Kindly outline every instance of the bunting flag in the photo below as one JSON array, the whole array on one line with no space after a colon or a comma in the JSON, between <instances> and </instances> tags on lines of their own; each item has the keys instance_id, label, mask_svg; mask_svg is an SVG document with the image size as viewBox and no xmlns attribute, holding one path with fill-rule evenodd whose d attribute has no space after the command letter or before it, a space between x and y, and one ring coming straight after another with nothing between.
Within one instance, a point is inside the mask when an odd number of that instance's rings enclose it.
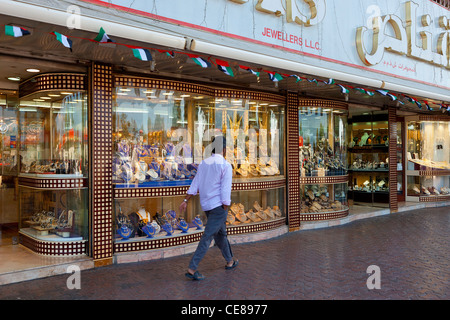
<instances>
[{"instance_id":1,"label":"bunting flag","mask_svg":"<svg viewBox=\"0 0 450 320\"><path fill-rule=\"evenodd\" d=\"M135 57L143 61L152 61L152 56L149 50L147 49L135 48L137 49L132 49L134 56Z\"/></svg>"},{"instance_id":2,"label":"bunting flag","mask_svg":"<svg viewBox=\"0 0 450 320\"><path fill-rule=\"evenodd\" d=\"M411 97L404 95L406 99L412 103L414 103L420 108L418 109L422 109L422 107L421 103L417 100Z\"/></svg>"},{"instance_id":3,"label":"bunting flag","mask_svg":"<svg viewBox=\"0 0 450 320\"><path fill-rule=\"evenodd\" d=\"M271 81L276 82L283 80L283 78L279 73L268 71L264 71L267 72Z\"/></svg>"},{"instance_id":4,"label":"bunting flag","mask_svg":"<svg viewBox=\"0 0 450 320\"><path fill-rule=\"evenodd\" d=\"M258 77L260 76L260 72L257 72L251 69L250 67L239 65L239 69L240 68L244 70L249 72Z\"/></svg>"},{"instance_id":5,"label":"bunting flag","mask_svg":"<svg viewBox=\"0 0 450 320\"><path fill-rule=\"evenodd\" d=\"M340 87L341 93L346 94L350 93L349 92L349 90L345 87L343 85L337 84L338 87Z\"/></svg>"},{"instance_id":6,"label":"bunting flag","mask_svg":"<svg viewBox=\"0 0 450 320\"><path fill-rule=\"evenodd\" d=\"M301 78L297 75L293 74L288 77L292 77L296 78L296 82L297 84L300 80L301 82Z\"/></svg>"},{"instance_id":7,"label":"bunting flag","mask_svg":"<svg viewBox=\"0 0 450 320\"><path fill-rule=\"evenodd\" d=\"M216 59L216 62L219 70L230 76L234 77L234 74L232 69L229 65L228 62L222 60Z\"/></svg>"},{"instance_id":8,"label":"bunting flag","mask_svg":"<svg viewBox=\"0 0 450 320\"><path fill-rule=\"evenodd\" d=\"M20 37L28 35L30 35L30 32L27 30L21 27L15 26L10 26L6 25L5 28L5 34L9 36L16 37Z\"/></svg>"},{"instance_id":9,"label":"bunting flag","mask_svg":"<svg viewBox=\"0 0 450 320\"><path fill-rule=\"evenodd\" d=\"M440 109L441 110L445 110L450 112L450 105L440 104L439 103Z\"/></svg>"},{"instance_id":10,"label":"bunting flag","mask_svg":"<svg viewBox=\"0 0 450 320\"><path fill-rule=\"evenodd\" d=\"M403 94L395 94L391 93L387 90L377 89L379 90L369 90L362 87L353 87L349 85L336 84L334 79L323 80L311 79L293 74L278 73L275 71L262 70L267 73L271 81L275 82L276 88L279 81L289 77L294 77L297 83L302 80L306 80L311 83L319 84L319 82L329 85L336 85L340 90L342 94L349 94L352 89L372 97L376 92L384 96L388 97L393 101L397 101L397 105L406 103L400 100L400 96L404 98L411 103L416 104L418 108L422 109L424 103L428 111L433 111L433 109L427 101L421 102L414 98ZM124 44L116 44L131 48L135 57L143 61L151 61L154 63L150 50L157 50L162 53L174 59L175 55L174 51L157 49L147 49L137 48ZM32 33L26 29L18 26L5 25L5 33L7 36L18 37L26 36ZM180 52L182 54L186 54L195 63L204 68L210 68L213 62L209 59L205 59L197 55ZM215 59L216 64L219 70L230 76L234 77L234 73L228 62L223 60ZM102 44L111 43L116 45L115 41L110 38L101 26L98 34L94 40ZM51 32L61 44L72 51L72 40L60 33L56 32ZM254 70L247 66L239 65L239 68L251 73L259 78L260 72ZM450 104L438 104L441 110L450 112Z\"/></svg>"},{"instance_id":11,"label":"bunting flag","mask_svg":"<svg viewBox=\"0 0 450 320\"><path fill-rule=\"evenodd\" d=\"M433 111L433 110L428 103L428 101L424 101L425 107L426 105L427 110L432 111Z\"/></svg>"},{"instance_id":12,"label":"bunting flag","mask_svg":"<svg viewBox=\"0 0 450 320\"><path fill-rule=\"evenodd\" d=\"M101 26L99 33L95 39L93 40L102 43L110 43L115 42L114 40L110 39L108 35L107 35L105 31Z\"/></svg>"},{"instance_id":13,"label":"bunting flag","mask_svg":"<svg viewBox=\"0 0 450 320\"><path fill-rule=\"evenodd\" d=\"M366 90L360 87L356 87L358 88L355 88L355 90L364 94L365 92L366 94Z\"/></svg>"},{"instance_id":14,"label":"bunting flag","mask_svg":"<svg viewBox=\"0 0 450 320\"><path fill-rule=\"evenodd\" d=\"M70 49L71 52L72 50L72 41L66 36L57 32L52 32L53 35L55 35L57 40L62 43L65 47Z\"/></svg>"},{"instance_id":15,"label":"bunting flag","mask_svg":"<svg viewBox=\"0 0 450 320\"><path fill-rule=\"evenodd\" d=\"M175 55L174 51L165 50L157 49L160 53L165 53L168 57L173 58L175 57Z\"/></svg>"},{"instance_id":16,"label":"bunting flag","mask_svg":"<svg viewBox=\"0 0 450 320\"><path fill-rule=\"evenodd\" d=\"M392 94L388 92L390 91L384 90L377 90L375 91L383 95L384 96L390 97L389 98L393 101L394 101L398 99L397 96L396 96Z\"/></svg>"},{"instance_id":17,"label":"bunting flag","mask_svg":"<svg viewBox=\"0 0 450 320\"><path fill-rule=\"evenodd\" d=\"M211 67L211 63L204 59L196 55L188 54L187 54L194 62L204 68L208 68Z\"/></svg>"}]
</instances>

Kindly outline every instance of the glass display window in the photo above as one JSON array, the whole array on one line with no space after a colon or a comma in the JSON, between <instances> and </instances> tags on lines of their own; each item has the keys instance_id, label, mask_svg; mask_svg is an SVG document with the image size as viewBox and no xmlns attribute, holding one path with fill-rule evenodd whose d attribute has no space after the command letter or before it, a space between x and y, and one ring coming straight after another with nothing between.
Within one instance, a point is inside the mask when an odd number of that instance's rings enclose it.
<instances>
[{"instance_id":1,"label":"glass display window","mask_svg":"<svg viewBox=\"0 0 450 320\"><path fill-rule=\"evenodd\" d=\"M41 240L53 242L54 241L74 241L87 240L89 235L88 206L88 195L87 188L56 190L37 190L33 188L20 186L19 190L20 198L20 233Z\"/></svg>"},{"instance_id":2,"label":"glass display window","mask_svg":"<svg viewBox=\"0 0 450 320\"><path fill-rule=\"evenodd\" d=\"M384 204L389 203L389 143L388 134L389 130L388 126L387 113L379 112L366 112L359 115L353 115L349 120L349 149L348 147L349 155L348 159L349 165L349 197L352 201L375 204L379 203ZM398 166L396 163L392 165Z\"/></svg>"},{"instance_id":3,"label":"glass display window","mask_svg":"<svg viewBox=\"0 0 450 320\"><path fill-rule=\"evenodd\" d=\"M229 208L228 217L226 222L228 226L238 226L271 221L281 219L285 219L286 215L285 210L285 188L278 188L274 189L256 191L233 191L231 195L232 204Z\"/></svg>"},{"instance_id":4,"label":"glass display window","mask_svg":"<svg viewBox=\"0 0 450 320\"><path fill-rule=\"evenodd\" d=\"M214 108L200 105L196 112L196 128L205 127L203 131L210 135L221 134L226 137L227 143L226 160L232 164L233 170L233 177L237 179L262 178L269 178L284 175L284 105L268 101L252 99L235 99L216 97ZM208 151L207 146L211 140L210 136L202 137L195 133L195 151L199 148L200 143L203 139L202 150Z\"/></svg>"},{"instance_id":5,"label":"glass display window","mask_svg":"<svg viewBox=\"0 0 450 320\"><path fill-rule=\"evenodd\" d=\"M18 152L18 140L19 136L17 110L16 105L11 104L6 95L0 95L0 176L17 176Z\"/></svg>"},{"instance_id":6,"label":"glass display window","mask_svg":"<svg viewBox=\"0 0 450 320\"><path fill-rule=\"evenodd\" d=\"M407 150L408 170L450 170L450 139L447 138L450 136L450 122L446 121L408 121L407 126Z\"/></svg>"},{"instance_id":7,"label":"glass display window","mask_svg":"<svg viewBox=\"0 0 450 320\"><path fill-rule=\"evenodd\" d=\"M347 191L348 183L339 183L337 184L320 184L302 185L301 192L301 205L300 212L301 214L322 213L328 213L348 210Z\"/></svg>"},{"instance_id":8,"label":"glass display window","mask_svg":"<svg viewBox=\"0 0 450 320\"><path fill-rule=\"evenodd\" d=\"M0 93L0 246L7 244L15 243L18 235L18 204L19 206L17 183L18 177L18 153L19 139L17 101L18 101L17 92L5 91Z\"/></svg>"},{"instance_id":9,"label":"glass display window","mask_svg":"<svg viewBox=\"0 0 450 320\"><path fill-rule=\"evenodd\" d=\"M300 174L302 177L313 176L332 176L347 175L347 110L335 109L328 107L323 107L315 106L312 102L311 106L299 108L299 141L300 163Z\"/></svg>"},{"instance_id":10,"label":"glass display window","mask_svg":"<svg viewBox=\"0 0 450 320\"><path fill-rule=\"evenodd\" d=\"M124 87L117 87L113 96L114 100L113 120L114 126L113 139L114 147L113 180L117 187L149 187L160 186L189 185L195 174L202 155L196 154L199 150L193 148L194 135L204 134L203 128L196 124L194 129L194 117L197 109L206 106L214 106L214 99L208 96L171 90L146 88Z\"/></svg>"},{"instance_id":11,"label":"glass display window","mask_svg":"<svg viewBox=\"0 0 450 320\"><path fill-rule=\"evenodd\" d=\"M114 235L115 241L139 241L151 239L159 239L167 237L176 236L202 231L207 217L201 209L198 199L189 202L186 212L182 215L179 214L179 206L185 196L177 196L175 197L145 198L125 199L115 200L115 231Z\"/></svg>"},{"instance_id":12,"label":"glass display window","mask_svg":"<svg viewBox=\"0 0 450 320\"><path fill-rule=\"evenodd\" d=\"M424 118L420 117L406 117L406 151L405 159L407 164L406 172L407 196L407 200L412 201L438 201L450 199L450 138L450 121L434 119Z\"/></svg>"},{"instance_id":13,"label":"glass display window","mask_svg":"<svg viewBox=\"0 0 450 320\"><path fill-rule=\"evenodd\" d=\"M227 137L227 149L225 157L232 165L234 178L247 178L279 176L284 174L284 105L268 101L254 99L222 98L171 90L128 87L117 87L114 96L114 123L115 129L113 134L115 155L113 163L113 177L117 187L140 187L188 185L195 175L199 163L211 155L213 137L219 135Z\"/></svg>"},{"instance_id":14,"label":"glass display window","mask_svg":"<svg viewBox=\"0 0 450 320\"><path fill-rule=\"evenodd\" d=\"M20 99L19 114L20 140L20 149L19 153L21 161L20 174L24 176L49 175L53 177L87 177L88 133L88 118L87 97L85 91L49 91L36 93Z\"/></svg>"},{"instance_id":15,"label":"glass display window","mask_svg":"<svg viewBox=\"0 0 450 320\"><path fill-rule=\"evenodd\" d=\"M404 120L405 119L401 118L397 120L397 145L396 149L397 155L397 165L396 163L397 169L397 191L398 201L405 201L405 187L404 189L405 181L404 183L405 176L404 153L404 136L405 132L404 127Z\"/></svg>"},{"instance_id":16,"label":"glass display window","mask_svg":"<svg viewBox=\"0 0 450 320\"><path fill-rule=\"evenodd\" d=\"M283 97L239 91L215 89L175 82L117 76L113 97L113 180L117 194L115 201L115 238L119 246L122 241L143 241L149 238L160 239L169 236L180 236L200 230L195 226L206 222L206 217L200 207L198 197L189 203L186 214L179 215L178 208L184 196L172 196L171 193L180 194L180 188L189 186L197 171L198 165L212 154L213 145L212 140L214 136L225 136L227 140L225 158L233 167L233 186L239 185L239 192L233 191L229 219L234 218L233 223L228 226L237 226L241 222L236 215L243 219L247 217L245 225L251 224L285 220L284 203L284 106ZM122 198L122 191L138 196L130 200L128 195ZM254 206L255 202L261 210L257 212ZM257 213L266 218L256 218ZM154 197L159 192L163 197ZM261 191L266 186L269 190Z\"/></svg>"}]
</instances>

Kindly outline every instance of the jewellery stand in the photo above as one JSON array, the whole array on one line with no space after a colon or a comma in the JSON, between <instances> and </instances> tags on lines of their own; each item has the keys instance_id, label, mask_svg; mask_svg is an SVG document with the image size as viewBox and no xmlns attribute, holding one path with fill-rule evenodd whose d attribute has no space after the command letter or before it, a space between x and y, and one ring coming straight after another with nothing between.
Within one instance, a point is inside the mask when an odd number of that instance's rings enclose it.
<instances>
[{"instance_id":1,"label":"jewellery stand","mask_svg":"<svg viewBox=\"0 0 450 320\"><path fill-rule=\"evenodd\" d=\"M72 210L68 210L67 213L67 222L66 226L62 227L63 228L57 227L59 228L55 229L56 234L64 238L66 238L70 237L71 233L72 233L74 224L74 220L75 212Z\"/></svg>"}]
</instances>

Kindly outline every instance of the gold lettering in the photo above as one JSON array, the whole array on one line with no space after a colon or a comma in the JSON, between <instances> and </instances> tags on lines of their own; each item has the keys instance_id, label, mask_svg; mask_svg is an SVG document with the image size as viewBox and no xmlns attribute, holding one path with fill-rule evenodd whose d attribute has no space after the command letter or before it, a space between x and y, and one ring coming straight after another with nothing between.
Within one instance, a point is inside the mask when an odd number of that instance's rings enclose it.
<instances>
[{"instance_id":1,"label":"gold lettering","mask_svg":"<svg viewBox=\"0 0 450 320\"><path fill-rule=\"evenodd\" d=\"M417 10L419 5L410 0L405 3L405 25L399 17L392 15L386 15L382 17L374 17L371 29L372 33L369 35L369 28L364 26L357 28L356 35L356 46L358 54L362 62L369 66L375 65L381 62L385 50L412 57L425 61L450 68L450 32L447 31L440 34L437 41L436 52L432 52L432 44L433 34L427 30L433 25L431 15L425 14L420 17L420 22L423 29L419 31L417 29ZM444 16L438 19L439 26L445 30L450 30L450 26L449 19ZM369 51L365 45L370 36L372 39L371 43L372 47ZM395 33L389 36L386 32L388 24ZM416 35L419 34L421 43L417 45Z\"/></svg>"},{"instance_id":2,"label":"gold lettering","mask_svg":"<svg viewBox=\"0 0 450 320\"><path fill-rule=\"evenodd\" d=\"M300 11L296 3L296 0L286 0L286 16L287 22L294 22L300 25L303 25L308 27L319 24L324 18L326 13L326 7L325 0L302 0L307 3L309 7L309 18Z\"/></svg>"},{"instance_id":3,"label":"gold lettering","mask_svg":"<svg viewBox=\"0 0 450 320\"><path fill-rule=\"evenodd\" d=\"M325 0L300 0L307 4L309 8L309 12L306 14L302 13L297 4L297 0L259 0L255 6L256 10L266 13L273 14L280 16L286 15L286 21L289 23L296 23L307 27L319 24L324 19L326 12L326 5Z\"/></svg>"},{"instance_id":4,"label":"gold lettering","mask_svg":"<svg viewBox=\"0 0 450 320\"><path fill-rule=\"evenodd\" d=\"M265 13L274 14L277 16L281 16L285 9L283 8L281 0L258 0L258 2L255 7L256 9L257 10Z\"/></svg>"},{"instance_id":5,"label":"gold lettering","mask_svg":"<svg viewBox=\"0 0 450 320\"><path fill-rule=\"evenodd\" d=\"M231 0L229 1L235 2L241 4L247 3L249 1L247 0Z\"/></svg>"}]
</instances>

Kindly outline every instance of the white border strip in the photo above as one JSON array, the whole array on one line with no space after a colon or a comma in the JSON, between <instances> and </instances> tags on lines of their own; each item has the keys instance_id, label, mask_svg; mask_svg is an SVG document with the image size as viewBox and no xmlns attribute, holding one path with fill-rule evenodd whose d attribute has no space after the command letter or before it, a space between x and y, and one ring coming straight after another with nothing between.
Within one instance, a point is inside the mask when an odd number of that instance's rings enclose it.
<instances>
[{"instance_id":1,"label":"white border strip","mask_svg":"<svg viewBox=\"0 0 450 320\"><path fill-rule=\"evenodd\" d=\"M176 36L153 31L124 24L80 15L80 30L90 31L88 32L98 33L101 26L107 31L108 35L112 35L126 39L155 44L172 48L181 49L185 49L186 40L184 37ZM0 0L0 14L27 19L67 27L68 20L72 18L72 14L65 11L49 8L37 5L33 5L10 0Z\"/></svg>"}]
</instances>

